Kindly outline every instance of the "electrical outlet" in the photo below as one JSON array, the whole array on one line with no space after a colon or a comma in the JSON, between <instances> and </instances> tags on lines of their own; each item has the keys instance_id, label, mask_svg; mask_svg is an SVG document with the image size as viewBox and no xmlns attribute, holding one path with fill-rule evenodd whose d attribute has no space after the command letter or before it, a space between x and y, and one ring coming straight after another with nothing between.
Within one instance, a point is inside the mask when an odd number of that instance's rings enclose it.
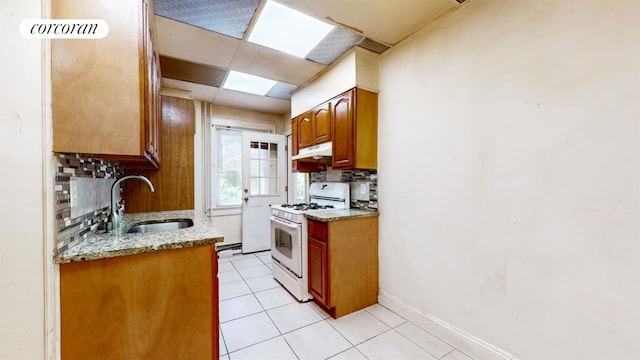
<instances>
[{"instance_id":1,"label":"electrical outlet","mask_svg":"<svg viewBox=\"0 0 640 360\"><path fill-rule=\"evenodd\" d=\"M370 200L369 193L369 182L351 182L350 185L350 196L352 200L368 201Z\"/></svg>"}]
</instances>

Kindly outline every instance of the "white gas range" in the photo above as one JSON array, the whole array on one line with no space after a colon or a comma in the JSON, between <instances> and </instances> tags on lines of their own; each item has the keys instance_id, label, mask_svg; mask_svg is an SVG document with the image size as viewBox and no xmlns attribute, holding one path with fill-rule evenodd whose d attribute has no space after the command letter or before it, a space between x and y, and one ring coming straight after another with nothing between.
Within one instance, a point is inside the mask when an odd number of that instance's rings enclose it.
<instances>
[{"instance_id":1,"label":"white gas range","mask_svg":"<svg viewBox=\"0 0 640 360\"><path fill-rule=\"evenodd\" d=\"M313 298L308 292L308 251L307 246L308 240L306 214L313 212L346 209L350 208L350 189L349 184L336 182L320 182L311 184L309 190L310 203L271 205L271 250L273 261L273 274L275 279L300 301L307 301Z\"/></svg>"}]
</instances>

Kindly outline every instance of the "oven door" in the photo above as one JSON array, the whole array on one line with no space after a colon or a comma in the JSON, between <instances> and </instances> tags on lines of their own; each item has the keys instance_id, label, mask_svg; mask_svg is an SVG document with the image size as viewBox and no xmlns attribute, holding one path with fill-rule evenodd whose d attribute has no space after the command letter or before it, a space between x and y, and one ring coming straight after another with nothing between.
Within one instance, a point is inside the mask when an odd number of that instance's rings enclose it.
<instances>
[{"instance_id":1,"label":"oven door","mask_svg":"<svg viewBox=\"0 0 640 360\"><path fill-rule=\"evenodd\" d=\"M300 277L302 276L301 251L301 239L302 225L291 222L277 217L271 216L271 251L272 257Z\"/></svg>"}]
</instances>

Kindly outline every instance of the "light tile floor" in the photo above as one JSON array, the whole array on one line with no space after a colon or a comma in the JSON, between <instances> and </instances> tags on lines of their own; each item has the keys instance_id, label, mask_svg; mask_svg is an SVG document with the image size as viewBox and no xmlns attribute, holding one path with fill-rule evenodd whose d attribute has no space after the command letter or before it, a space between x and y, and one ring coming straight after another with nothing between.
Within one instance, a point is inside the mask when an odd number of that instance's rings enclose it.
<instances>
[{"instance_id":1,"label":"light tile floor","mask_svg":"<svg viewBox=\"0 0 640 360\"><path fill-rule=\"evenodd\" d=\"M221 359L229 360L266 359L282 360L293 359L309 360L316 359L352 360L359 359L409 359L472 360L471 358L429 333L382 306L377 304L337 319L332 318L312 302L300 303L272 278L270 252L219 257L220 331L220 349Z\"/></svg>"}]
</instances>

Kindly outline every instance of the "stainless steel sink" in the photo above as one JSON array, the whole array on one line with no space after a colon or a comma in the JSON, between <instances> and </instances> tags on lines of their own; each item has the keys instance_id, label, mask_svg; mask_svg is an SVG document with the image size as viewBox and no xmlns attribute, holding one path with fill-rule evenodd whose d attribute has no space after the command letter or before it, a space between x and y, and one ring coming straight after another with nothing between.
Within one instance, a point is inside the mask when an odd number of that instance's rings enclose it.
<instances>
[{"instance_id":1,"label":"stainless steel sink","mask_svg":"<svg viewBox=\"0 0 640 360\"><path fill-rule=\"evenodd\" d=\"M194 224L192 219L184 218L179 219L170 219L147 221L137 223L130 227L127 231L127 233L143 233L165 231L181 229L185 228L192 227Z\"/></svg>"}]
</instances>

